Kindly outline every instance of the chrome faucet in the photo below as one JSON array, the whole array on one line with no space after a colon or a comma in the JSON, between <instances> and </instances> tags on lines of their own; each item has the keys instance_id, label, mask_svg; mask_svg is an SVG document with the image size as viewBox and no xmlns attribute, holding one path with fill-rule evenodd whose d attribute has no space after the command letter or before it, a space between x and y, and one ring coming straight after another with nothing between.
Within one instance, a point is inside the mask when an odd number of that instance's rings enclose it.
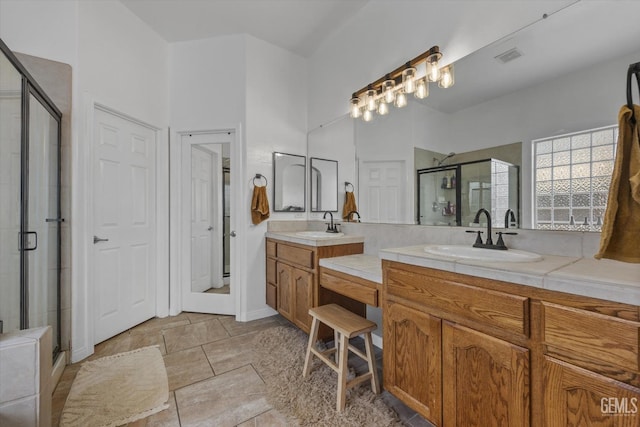
<instances>
[{"instance_id":1,"label":"chrome faucet","mask_svg":"<svg viewBox=\"0 0 640 427\"><path fill-rule=\"evenodd\" d=\"M355 214L357 217L356 223L357 221L359 224L361 218L358 212L356 211L352 211L348 213L347 218L347 222L351 222L352 215Z\"/></svg>"},{"instance_id":2,"label":"chrome faucet","mask_svg":"<svg viewBox=\"0 0 640 427\"><path fill-rule=\"evenodd\" d=\"M328 213L330 217L330 223L327 223L328 228L327 228L326 232L331 233L338 233L337 224L334 224L333 218L333 214L329 211L325 211L323 217L325 220Z\"/></svg>"},{"instance_id":3,"label":"chrome faucet","mask_svg":"<svg viewBox=\"0 0 640 427\"><path fill-rule=\"evenodd\" d=\"M515 214L514 214L513 210L509 208L506 212L505 214L504 227L505 229L509 228L510 224L515 224L516 222Z\"/></svg>"}]
</instances>

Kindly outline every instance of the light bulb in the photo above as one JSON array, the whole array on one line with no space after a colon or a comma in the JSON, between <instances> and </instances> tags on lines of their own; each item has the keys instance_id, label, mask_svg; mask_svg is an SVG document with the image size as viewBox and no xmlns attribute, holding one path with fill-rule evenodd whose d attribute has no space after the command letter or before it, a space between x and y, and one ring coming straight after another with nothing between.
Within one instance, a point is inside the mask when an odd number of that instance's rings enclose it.
<instances>
[{"instance_id":1,"label":"light bulb","mask_svg":"<svg viewBox=\"0 0 640 427\"><path fill-rule=\"evenodd\" d=\"M395 105L397 108L401 108L407 105L407 99L405 94L403 91L399 91L396 96Z\"/></svg>"},{"instance_id":2,"label":"light bulb","mask_svg":"<svg viewBox=\"0 0 640 427\"><path fill-rule=\"evenodd\" d=\"M416 86L416 92L415 90L414 96L419 99L423 99L429 96L429 89L428 82L424 79L419 79Z\"/></svg>"},{"instance_id":3,"label":"light bulb","mask_svg":"<svg viewBox=\"0 0 640 427\"><path fill-rule=\"evenodd\" d=\"M357 96L353 96L350 102L350 114L351 118L359 118L361 114L361 111L359 107L360 100Z\"/></svg>"},{"instance_id":4,"label":"light bulb","mask_svg":"<svg viewBox=\"0 0 640 427\"><path fill-rule=\"evenodd\" d=\"M383 82L382 87L382 91L384 95L384 102L388 104L392 104L394 102L395 98L395 94L394 89L395 85L395 81L390 79L388 79Z\"/></svg>"},{"instance_id":5,"label":"light bulb","mask_svg":"<svg viewBox=\"0 0 640 427\"><path fill-rule=\"evenodd\" d=\"M405 69L402 73L403 89L406 94L409 94L414 92L416 88L415 80L416 68L410 67Z\"/></svg>"},{"instance_id":6,"label":"light bulb","mask_svg":"<svg viewBox=\"0 0 640 427\"><path fill-rule=\"evenodd\" d=\"M438 86L442 88L448 88L454 85L455 81L454 74L454 69L453 64L450 64L442 69L442 74L438 83Z\"/></svg>"},{"instance_id":7,"label":"light bulb","mask_svg":"<svg viewBox=\"0 0 640 427\"><path fill-rule=\"evenodd\" d=\"M369 111L375 111L377 108L376 95L376 91L372 89L370 89L366 91L365 104L365 109Z\"/></svg>"},{"instance_id":8,"label":"light bulb","mask_svg":"<svg viewBox=\"0 0 640 427\"><path fill-rule=\"evenodd\" d=\"M363 113L362 117L365 122L369 122L373 120L373 114L371 110L365 109L365 111Z\"/></svg>"},{"instance_id":9,"label":"light bulb","mask_svg":"<svg viewBox=\"0 0 640 427\"><path fill-rule=\"evenodd\" d=\"M378 105L378 109L377 111L379 115L385 115L389 113L389 111L388 104L385 102L381 100Z\"/></svg>"},{"instance_id":10,"label":"light bulb","mask_svg":"<svg viewBox=\"0 0 640 427\"><path fill-rule=\"evenodd\" d=\"M436 82L440 79L440 75L439 62L442 56L442 53L437 52L427 57L426 62L426 73L428 81L432 82Z\"/></svg>"}]
</instances>

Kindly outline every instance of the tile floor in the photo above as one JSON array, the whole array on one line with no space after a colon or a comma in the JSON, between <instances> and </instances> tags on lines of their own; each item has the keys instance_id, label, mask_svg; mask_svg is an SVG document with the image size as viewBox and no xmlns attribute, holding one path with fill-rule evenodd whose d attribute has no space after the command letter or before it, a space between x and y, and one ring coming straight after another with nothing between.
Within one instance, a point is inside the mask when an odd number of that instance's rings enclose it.
<instances>
[{"instance_id":1,"label":"tile floor","mask_svg":"<svg viewBox=\"0 0 640 427\"><path fill-rule=\"evenodd\" d=\"M279 315L250 322L236 322L233 317L184 312L177 316L152 319L110 339L96 346L95 352L88 360L151 345L158 345L163 355L168 376L170 393L170 408L147 418L127 425L131 427L155 426L170 427L205 426L237 426L241 427L286 426L282 416L270 406L264 394L264 383L252 363L251 336L264 329L283 325L292 326L289 322ZM72 383L83 362L67 366L53 395L52 426L58 426L61 413ZM382 400L396 411L406 426L432 426L430 424L387 392L382 392ZM366 369L366 364L355 357L353 365L357 372ZM382 351L377 351L379 370L382 365Z\"/></svg>"}]
</instances>

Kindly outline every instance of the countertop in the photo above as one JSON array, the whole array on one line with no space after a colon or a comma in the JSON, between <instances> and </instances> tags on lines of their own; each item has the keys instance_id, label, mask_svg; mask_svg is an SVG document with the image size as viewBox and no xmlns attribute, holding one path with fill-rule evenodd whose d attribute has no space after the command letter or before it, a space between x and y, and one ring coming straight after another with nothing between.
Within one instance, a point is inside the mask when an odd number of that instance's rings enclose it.
<instances>
[{"instance_id":1,"label":"countertop","mask_svg":"<svg viewBox=\"0 0 640 427\"><path fill-rule=\"evenodd\" d=\"M323 267L368 280L382 285L382 274L381 261L379 257L371 255L358 254L328 258L323 258L319 260L319 265Z\"/></svg>"},{"instance_id":2,"label":"countertop","mask_svg":"<svg viewBox=\"0 0 640 427\"><path fill-rule=\"evenodd\" d=\"M326 233L328 237L316 238L298 236L296 231L290 232L267 232L266 237L282 241L317 247L338 245L356 243L364 243L364 236L344 235L340 237L336 237L330 233Z\"/></svg>"},{"instance_id":3,"label":"countertop","mask_svg":"<svg viewBox=\"0 0 640 427\"><path fill-rule=\"evenodd\" d=\"M432 268L480 277L498 280L590 297L636 305L640 305L640 264L625 263L611 260L599 260L588 258L558 256L541 254L544 259L534 262L495 262L460 260L450 257L435 255L424 252L424 245L399 248L384 249L379 252L380 258L408 264Z\"/></svg>"}]
</instances>

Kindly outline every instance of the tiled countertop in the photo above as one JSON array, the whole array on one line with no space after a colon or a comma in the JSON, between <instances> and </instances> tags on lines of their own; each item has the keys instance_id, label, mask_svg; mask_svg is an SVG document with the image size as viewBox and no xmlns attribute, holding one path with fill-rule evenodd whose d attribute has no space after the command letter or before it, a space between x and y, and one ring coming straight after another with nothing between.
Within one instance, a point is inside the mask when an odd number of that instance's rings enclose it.
<instances>
[{"instance_id":1,"label":"tiled countertop","mask_svg":"<svg viewBox=\"0 0 640 427\"><path fill-rule=\"evenodd\" d=\"M346 235L339 237L334 237L331 233L327 233L327 237L317 238L307 237L303 237L299 235L294 231L290 232L267 232L265 237L283 241L317 247L324 246L329 246L354 243L360 243L364 242L364 237L360 236Z\"/></svg>"},{"instance_id":2,"label":"tiled countertop","mask_svg":"<svg viewBox=\"0 0 640 427\"><path fill-rule=\"evenodd\" d=\"M399 262L492 279L601 299L636 305L640 305L640 264L632 264L609 260L599 260L586 258L543 255L542 261L532 262L495 262L460 260L450 257L433 255L424 252L424 245L410 247L386 249L380 250L380 258Z\"/></svg>"},{"instance_id":3,"label":"tiled countertop","mask_svg":"<svg viewBox=\"0 0 640 427\"><path fill-rule=\"evenodd\" d=\"M352 255L328 258L323 258L319 260L319 265L323 267L358 277L377 283L382 284L382 271L380 258L372 255L359 254L357 255Z\"/></svg>"}]
</instances>

